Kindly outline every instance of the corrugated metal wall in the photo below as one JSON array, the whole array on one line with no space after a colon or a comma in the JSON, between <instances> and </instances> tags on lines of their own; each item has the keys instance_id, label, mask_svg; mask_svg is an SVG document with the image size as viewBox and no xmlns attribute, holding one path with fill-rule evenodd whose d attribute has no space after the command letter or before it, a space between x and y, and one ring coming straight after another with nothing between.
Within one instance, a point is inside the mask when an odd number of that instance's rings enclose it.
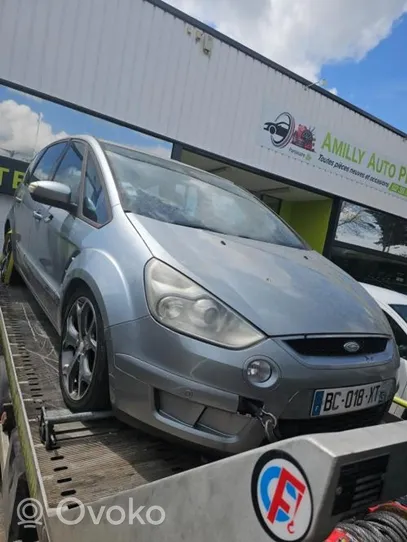
<instances>
[{"instance_id":1,"label":"corrugated metal wall","mask_svg":"<svg viewBox=\"0 0 407 542\"><path fill-rule=\"evenodd\" d=\"M282 154L262 148L258 141L259 124L265 99L293 107L313 123L337 130L355 142L403 162L406 152L406 144L401 137L322 95L311 90L304 90L304 86L227 44L215 38L210 56L204 54L201 41L196 40L196 30L182 20L143 0L0 0L0 77L4 79L130 123L156 133L323 190L404 216L407 209L407 200L353 182L339 175L333 175Z\"/></svg>"}]
</instances>

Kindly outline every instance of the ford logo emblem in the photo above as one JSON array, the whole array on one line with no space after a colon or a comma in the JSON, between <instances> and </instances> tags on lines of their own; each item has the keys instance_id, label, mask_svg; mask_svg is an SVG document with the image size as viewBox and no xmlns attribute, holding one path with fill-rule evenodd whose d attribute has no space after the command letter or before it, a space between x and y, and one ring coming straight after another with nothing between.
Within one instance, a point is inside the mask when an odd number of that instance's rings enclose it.
<instances>
[{"instance_id":1,"label":"ford logo emblem","mask_svg":"<svg viewBox=\"0 0 407 542\"><path fill-rule=\"evenodd\" d=\"M360 344L354 341L350 341L350 342L345 343L343 347L348 353L356 353L361 349Z\"/></svg>"}]
</instances>

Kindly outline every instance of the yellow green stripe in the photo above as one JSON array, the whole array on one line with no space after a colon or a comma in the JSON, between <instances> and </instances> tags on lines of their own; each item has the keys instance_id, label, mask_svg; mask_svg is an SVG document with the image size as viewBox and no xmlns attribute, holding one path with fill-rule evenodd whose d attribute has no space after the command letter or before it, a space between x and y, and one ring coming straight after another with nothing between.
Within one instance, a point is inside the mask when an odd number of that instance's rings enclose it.
<instances>
[{"instance_id":1,"label":"yellow green stripe","mask_svg":"<svg viewBox=\"0 0 407 542\"><path fill-rule=\"evenodd\" d=\"M407 401L396 396L393 398L393 402L400 406L404 408L407 408Z\"/></svg>"},{"instance_id":2,"label":"yellow green stripe","mask_svg":"<svg viewBox=\"0 0 407 542\"><path fill-rule=\"evenodd\" d=\"M4 274L4 279L3 281L5 285L9 284L14 265L14 258L12 253L11 256ZM12 230L10 230L6 233L4 243L6 243L8 237L12 235ZM4 257L3 253L0 259L0 264Z\"/></svg>"}]
</instances>

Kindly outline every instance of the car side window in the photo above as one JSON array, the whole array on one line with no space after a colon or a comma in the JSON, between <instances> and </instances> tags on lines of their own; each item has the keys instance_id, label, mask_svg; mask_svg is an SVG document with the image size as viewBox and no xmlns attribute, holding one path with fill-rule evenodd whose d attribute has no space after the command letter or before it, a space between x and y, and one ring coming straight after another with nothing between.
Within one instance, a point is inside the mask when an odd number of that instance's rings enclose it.
<instances>
[{"instance_id":1,"label":"car side window","mask_svg":"<svg viewBox=\"0 0 407 542\"><path fill-rule=\"evenodd\" d=\"M71 189L71 202L78 205L78 198L82 172L83 161L85 149L85 144L78 142L71 142L71 143L66 153L56 171L54 177L54 181L61 183L67 186Z\"/></svg>"},{"instance_id":2,"label":"car side window","mask_svg":"<svg viewBox=\"0 0 407 542\"><path fill-rule=\"evenodd\" d=\"M24 175L23 182L22 184L28 185L32 180L31 178L33 172L44 153L44 151L41 151L32 159L30 163L29 163Z\"/></svg>"},{"instance_id":3,"label":"car side window","mask_svg":"<svg viewBox=\"0 0 407 542\"><path fill-rule=\"evenodd\" d=\"M399 325L387 312L383 311L385 315L388 320L393 332L398 348L400 349L400 346L403 350L407 349L407 336L406 334Z\"/></svg>"},{"instance_id":4,"label":"car side window","mask_svg":"<svg viewBox=\"0 0 407 542\"><path fill-rule=\"evenodd\" d=\"M92 154L89 152L88 154L83 195L83 206L82 213L84 217L100 225L105 224L109 219L108 204L101 180Z\"/></svg>"},{"instance_id":5,"label":"car side window","mask_svg":"<svg viewBox=\"0 0 407 542\"><path fill-rule=\"evenodd\" d=\"M51 180L51 176L54 170L56 164L62 153L66 147L66 142L63 142L53 145L46 149L38 162L35 166L34 170L31 176L27 173L27 184L36 181L46 181Z\"/></svg>"}]
</instances>

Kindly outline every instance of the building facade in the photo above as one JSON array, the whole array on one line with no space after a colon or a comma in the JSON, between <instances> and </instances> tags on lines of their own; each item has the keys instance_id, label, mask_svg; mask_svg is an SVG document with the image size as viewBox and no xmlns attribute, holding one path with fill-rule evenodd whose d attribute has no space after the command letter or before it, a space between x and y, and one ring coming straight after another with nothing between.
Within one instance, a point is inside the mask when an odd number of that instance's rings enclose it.
<instances>
[{"instance_id":1,"label":"building facade","mask_svg":"<svg viewBox=\"0 0 407 542\"><path fill-rule=\"evenodd\" d=\"M93 2L57 0L2 0L0 7L0 47L8 53L0 56L1 83L160 138L172 144L172 157L225 177L257 194L307 240L312 247L328 256L360 280L366 278L402 289L407 282L407 170L406 135L329 93L158 0L98 0L96 10Z\"/></svg>"}]
</instances>

